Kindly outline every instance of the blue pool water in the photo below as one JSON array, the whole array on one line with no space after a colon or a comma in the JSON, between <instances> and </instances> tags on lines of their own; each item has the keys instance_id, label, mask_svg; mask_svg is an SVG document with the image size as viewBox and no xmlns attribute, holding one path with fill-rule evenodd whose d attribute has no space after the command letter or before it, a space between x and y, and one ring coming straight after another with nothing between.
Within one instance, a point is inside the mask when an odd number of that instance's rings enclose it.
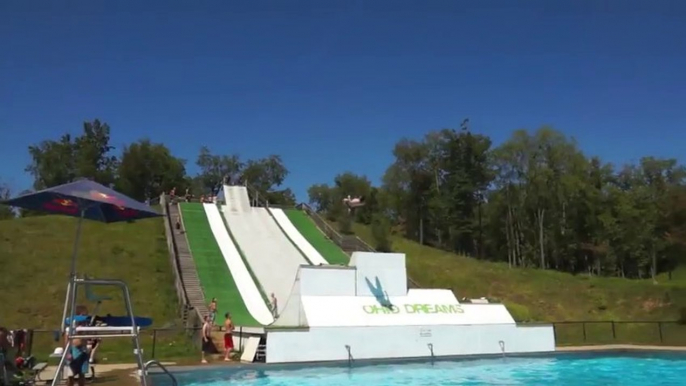
<instances>
[{"instance_id":1,"label":"blue pool water","mask_svg":"<svg viewBox=\"0 0 686 386\"><path fill-rule=\"evenodd\" d=\"M631 355L617 354L613 355L563 355L555 357L509 358L421 363L387 364L360 366L352 368L315 366L304 368L274 369L263 368L246 369L198 370L176 374L180 386L466 386L497 385L540 386L682 386L686 385L686 355L676 354L649 354ZM164 379L159 377L154 384L164 383Z\"/></svg>"}]
</instances>

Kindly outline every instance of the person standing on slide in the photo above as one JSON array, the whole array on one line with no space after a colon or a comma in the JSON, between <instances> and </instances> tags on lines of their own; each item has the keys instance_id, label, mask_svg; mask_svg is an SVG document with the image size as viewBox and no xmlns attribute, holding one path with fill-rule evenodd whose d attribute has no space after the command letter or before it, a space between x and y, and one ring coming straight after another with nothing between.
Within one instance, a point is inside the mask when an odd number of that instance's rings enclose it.
<instances>
[{"instance_id":1,"label":"person standing on slide","mask_svg":"<svg viewBox=\"0 0 686 386\"><path fill-rule=\"evenodd\" d=\"M235 328L230 317L230 313L227 312L225 315L224 328L225 328L224 341L224 349L225 353L224 357L224 361L230 361L229 355L234 348L233 338L232 337L232 333Z\"/></svg>"}]
</instances>

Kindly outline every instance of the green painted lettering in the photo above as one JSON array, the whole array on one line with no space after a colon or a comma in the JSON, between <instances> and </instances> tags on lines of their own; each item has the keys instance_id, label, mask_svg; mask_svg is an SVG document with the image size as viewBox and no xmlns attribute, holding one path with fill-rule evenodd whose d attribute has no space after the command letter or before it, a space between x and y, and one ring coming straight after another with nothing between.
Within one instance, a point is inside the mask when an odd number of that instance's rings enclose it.
<instances>
[{"instance_id":1,"label":"green painted lettering","mask_svg":"<svg viewBox=\"0 0 686 386\"><path fill-rule=\"evenodd\" d=\"M461 314L465 312L461 305L457 304L405 304L401 307L393 305L388 306L372 305L364 305L362 308L365 313L374 315L377 314L398 314L402 313L411 314L419 313L426 314L435 314L439 313L446 314Z\"/></svg>"}]
</instances>

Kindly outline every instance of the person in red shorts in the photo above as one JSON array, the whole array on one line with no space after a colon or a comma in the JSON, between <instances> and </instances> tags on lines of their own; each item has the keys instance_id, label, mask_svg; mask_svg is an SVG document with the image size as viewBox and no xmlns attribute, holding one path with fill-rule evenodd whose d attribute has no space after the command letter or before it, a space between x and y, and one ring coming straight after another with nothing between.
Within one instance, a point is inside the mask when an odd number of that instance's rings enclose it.
<instances>
[{"instance_id":1,"label":"person in red shorts","mask_svg":"<svg viewBox=\"0 0 686 386\"><path fill-rule=\"evenodd\" d=\"M225 315L224 327L225 331L224 338L224 361L230 361L229 355L234 348L233 338L232 337L232 333L234 329L234 326L230 317L230 313L227 312Z\"/></svg>"}]
</instances>

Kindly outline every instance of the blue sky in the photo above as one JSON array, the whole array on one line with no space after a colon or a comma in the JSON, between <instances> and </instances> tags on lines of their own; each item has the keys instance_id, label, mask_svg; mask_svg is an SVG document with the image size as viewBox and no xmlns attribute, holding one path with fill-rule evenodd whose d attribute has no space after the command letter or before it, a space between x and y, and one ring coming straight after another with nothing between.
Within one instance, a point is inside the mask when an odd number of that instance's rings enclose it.
<instances>
[{"instance_id":1,"label":"blue sky","mask_svg":"<svg viewBox=\"0 0 686 386\"><path fill-rule=\"evenodd\" d=\"M645 155L683 158L686 141L686 1L546 1L460 1L344 0L292 1L42 1L3 0L0 4L0 178L16 191L29 187L32 179L22 171L29 162L27 146L69 131L77 134L83 121L99 118L112 126L115 147L145 137L167 144L176 155L189 160L189 172L196 173L194 161L201 144L218 153L238 153L246 159L280 153L291 171L287 183L303 201L310 184L330 181L336 173L349 170L377 180L391 161L391 147L401 137L420 137L429 130L457 126L467 116L474 130L490 135L497 144L507 139L512 130L549 124L576 138L584 151L617 163L636 160Z\"/></svg>"}]
</instances>

